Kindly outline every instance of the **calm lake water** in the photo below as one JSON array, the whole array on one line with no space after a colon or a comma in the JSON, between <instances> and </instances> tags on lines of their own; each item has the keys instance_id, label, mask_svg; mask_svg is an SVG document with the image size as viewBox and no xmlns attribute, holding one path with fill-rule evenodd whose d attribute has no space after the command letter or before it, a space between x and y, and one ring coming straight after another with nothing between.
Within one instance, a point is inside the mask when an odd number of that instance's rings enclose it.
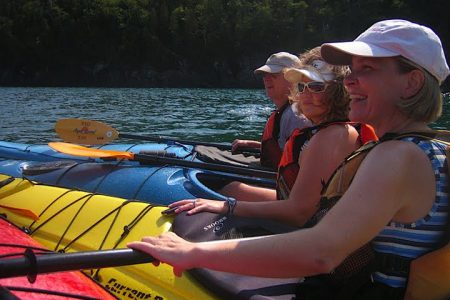
<instances>
[{"instance_id":1,"label":"calm lake water","mask_svg":"<svg viewBox=\"0 0 450 300\"><path fill-rule=\"evenodd\" d=\"M264 90L224 89L178 89L92 88L0 88L1 111L0 126L0 140L27 143L45 143L58 139L54 129L56 121L63 118L81 118L102 121L114 127L121 133L160 135L204 141L230 142L235 138L259 139L265 121L274 107L266 96ZM441 129L450 129L450 100L447 93L443 118L431 126Z\"/></svg>"}]
</instances>

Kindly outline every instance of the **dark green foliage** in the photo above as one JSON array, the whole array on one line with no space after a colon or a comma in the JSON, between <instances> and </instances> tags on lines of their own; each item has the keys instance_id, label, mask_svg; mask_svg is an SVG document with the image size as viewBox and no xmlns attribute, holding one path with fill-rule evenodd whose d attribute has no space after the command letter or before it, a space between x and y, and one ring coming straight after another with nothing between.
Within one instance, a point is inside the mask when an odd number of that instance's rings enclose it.
<instances>
[{"instance_id":1,"label":"dark green foliage","mask_svg":"<svg viewBox=\"0 0 450 300\"><path fill-rule=\"evenodd\" d=\"M432 27L440 36L447 50L450 43L450 20L447 15L450 10L450 0L369 0L365 1L347 0L141 0L16 0L0 2L0 84L69 85L192 86L253 86L255 81L251 71L265 61L270 54L279 51L287 51L297 54L327 41L351 40L376 21L388 18L404 18ZM179 81L173 80L175 72Z\"/></svg>"}]
</instances>

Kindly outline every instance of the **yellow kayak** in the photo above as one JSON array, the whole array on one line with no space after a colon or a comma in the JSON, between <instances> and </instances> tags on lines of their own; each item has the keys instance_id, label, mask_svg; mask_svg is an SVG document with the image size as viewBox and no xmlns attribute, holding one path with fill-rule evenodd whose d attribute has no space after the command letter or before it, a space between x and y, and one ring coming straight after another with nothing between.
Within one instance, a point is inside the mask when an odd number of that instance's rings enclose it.
<instances>
[{"instance_id":1,"label":"yellow kayak","mask_svg":"<svg viewBox=\"0 0 450 300\"><path fill-rule=\"evenodd\" d=\"M144 236L153 236L171 230L173 218L161 215L161 211L167 208L146 203L62 188L42 185L23 179L18 179L0 174L0 213L16 225L27 228L33 238L52 250L67 252L90 251L94 250L124 248L127 242L141 239ZM176 277L171 267L164 264L156 267L149 263L121 267L92 270L87 272L119 298L128 299L214 299L213 295L204 288L186 273L181 277Z\"/></svg>"}]
</instances>

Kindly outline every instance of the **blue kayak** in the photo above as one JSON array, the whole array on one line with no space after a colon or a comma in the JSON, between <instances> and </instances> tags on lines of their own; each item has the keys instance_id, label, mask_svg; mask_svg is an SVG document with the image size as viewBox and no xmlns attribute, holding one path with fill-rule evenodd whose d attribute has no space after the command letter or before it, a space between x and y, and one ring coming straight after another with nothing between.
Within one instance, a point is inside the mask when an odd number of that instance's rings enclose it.
<instances>
[{"instance_id":1,"label":"blue kayak","mask_svg":"<svg viewBox=\"0 0 450 300\"><path fill-rule=\"evenodd\" d=\"M23 144L0 141L0 173L16 177L23 177L40 183L113 196L128 199L133 199L158 204L166 205L178 200L201 197L211 199L224 200L225 196L217 192L219 188L232 181L239 181L261 186L269 187L274 186L274 179L270 179L227 172L227 167L222 171L214 171L167 164L141 163L137 161L109 159L97 159L69 155L58 152L46 145ZM111 144L93 147L102 149L140 153L149 153L157 156L174 158L178 160L200 162L195 157L194 147L177 143L170 144L156 143L145 143L143 144Z\"/></svg>"}]
</instances>

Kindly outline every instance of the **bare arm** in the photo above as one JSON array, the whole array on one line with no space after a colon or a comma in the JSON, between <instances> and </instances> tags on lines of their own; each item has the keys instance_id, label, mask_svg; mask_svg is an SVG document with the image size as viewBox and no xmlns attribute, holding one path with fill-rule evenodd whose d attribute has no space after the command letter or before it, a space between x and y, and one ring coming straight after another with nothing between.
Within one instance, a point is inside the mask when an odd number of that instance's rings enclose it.
<instances>
[{"instance_id":1,"label":"bare arm","mask_svg":"<svg viewBox=\"0 0 450 300\"><path fill-rule=\"evenodd\" d=\"M385 143L377 147L367 156L357 173L351 186L342 198L318 225L310 229L305 229L286 234L258 238L200 243L189 243L172 234L168 234L155 238L144 238L142 242L129 243L129 246L149 253L162 261L173 265L176 273L180 275L183 270L195 267L203 267L222 271L261 276L278 277L308 276L328 272L333 269L349 254L375 237L385 224L392 220L410 222L422 217L429 211L434 198L434 177L428 158L414 145L396 141Z\"/></svg>"},{"instance_id":2,"label":"bare arm","mask_svg":"<svg viewBox=\"0 0 450 300\"><path fill-rule=\"evenodd\" d=\"M303 226L313 215L317 210L322 188L322 182L327 181L331 174L344 159L359 146L358 141L358 132L351 126L333 125L318 132L310 141L307 147L302 151L299 162L300 170L288 199L281 201L267 201L276 199L276 192L272 190L259 188L236 183L222 191L228 195L236 195L239 201L234 210L234 214L240 216L266 218L297 226ZM227 213L227 206L223 203L202 199L197 199L195 208L190 200L184 200L173 203L169 207L179 206L177 213L183 210L189 210L189 214L205 211L220 213ZM234 192L228 191L234 189Z\"/></svg>"},{"instance_id":3,"label":"bare arm","mask_svg":"<svg viewBox=\"0 0 450 300\"><path fill-rule=\"evenodd\" d=\"M234 198L240 202L259 202L276 201L276 191L272 189L253 186L239 182L232 182L223 188L220 193ZM224 214L228 212L228 207L226 201L221 201L199 198L195 199L186 199L174 202L169 204L169 208L174 208L173 212L177 214L183 211L187 211L187 214L193 214L204 211Z\"/></svg>"},{"instance_id":4,"label":"bare arm","mask_svg":"<svg viewBox=\"0 0 450 300\"><path fill-rule=\"evenodd\" d=\"M335 265L357 248L373 239L384 227L391 220L399 222L410 223L424 217L431 208L435 195L435 189L434 174L429 161L425 154L414 144L400 141L390 141L377 146L362 163L349 189L335 206L316 227L322 232L329 241L336 256L334 257Z\"/></svg>"},{"instance_id":5,"label":"bare arm","mask_svg":"<svg viewBox=\"0 0 450 300\"><path fill-rule=\"evenodd\" d=\"M219 192L230 197L233 197L239 201L261 202L262 201L273 201L277 200L276 197L276 193L275 189L259 187L250 185L240 182L235 181L229 184L222 188Z\"/></svg>"},{"instance_id":6,"label":"bare arm","mask_svg":"<svg viewBox=\"0 0 450 300\"><path fill-rule=\"evenodd\" d=\"M238 148L243 147L256 148L260 148L261 146L261 142L252 140L243 140L237 139L232 142L232 152L236 151Z\"/></svg>"},{"instance_id":7,"label":"bare arm","mask_svg":"<svg viewBox=\"0 0 450 300\"><path fill-rule=\"evenodd\" d=\"M333 172L345 158L359 146L358 139L358 133L353 127L349 126L335 125L324 129L317 133L310 141L307 147L302 151L299 162L300 170L289 197L289 199L282 201L254 203L239 202L234 210L235 214L240 216L269 218L297 226L301 226L312 217L317 210L322 188L322 181L326 182Z\"/></svg>"}]
</instances>

